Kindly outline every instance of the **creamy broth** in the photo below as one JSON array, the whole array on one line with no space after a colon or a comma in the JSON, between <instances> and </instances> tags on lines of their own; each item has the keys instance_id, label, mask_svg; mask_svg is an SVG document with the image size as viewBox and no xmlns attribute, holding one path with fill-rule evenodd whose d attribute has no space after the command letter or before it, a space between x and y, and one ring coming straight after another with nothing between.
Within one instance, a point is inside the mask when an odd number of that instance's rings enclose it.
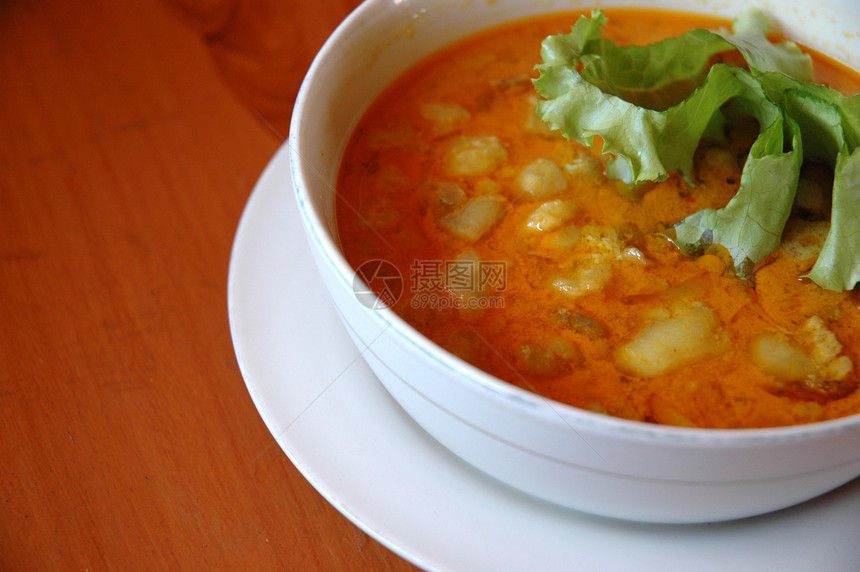
<instances>
[{"instance_id":1,"label":"creamy broth","mask_svg":"<svg viewBox=\"0 0 860 572\"><path fill-rule=\"evenodd\" d=\"M735 128L728 141L704 143L697 152L695 189L678 176L634 191L604 176L605 157L547 130L534 114L535 91L531 82L544 36L568 32L578 13L526 21L467 39L422 62L382 94L357 127L343 158L338 188L337 221L342 248L353 267L378 258L395 264L404 280L404 292L393 309L431 340L495 376L560 402L619 417L663 424L735 428L791 425L839 417L860 412L860 393L857 389L860 313L855 292L831 292L799 277L811 267L827 227L827 199L814 189L828 188L830 173L812 163L803 169L803 185L813 190L786 229L783 248L758 264L752 285L729 275L719 253L688 259L664 236L665 227L703 208L721 208L737 191L745 153L757 126ZM646 44L696 27L717 28L730 22L680 14L607 9L606 37L620 43ZM848 94L860 90L860 78L853 72L816 54L816 79Z\"/></svg>"}]
</instances>

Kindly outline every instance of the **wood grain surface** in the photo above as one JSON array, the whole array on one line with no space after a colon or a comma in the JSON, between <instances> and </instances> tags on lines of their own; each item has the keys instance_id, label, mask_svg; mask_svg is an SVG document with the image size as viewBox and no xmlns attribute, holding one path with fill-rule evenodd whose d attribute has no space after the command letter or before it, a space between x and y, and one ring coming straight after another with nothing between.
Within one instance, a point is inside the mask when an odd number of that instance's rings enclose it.
<instances>
[{"instance_id":1,"label":"wood grain surface","mask_svg":"<svg viewBox=\"0 0 860 572\"><path fill-rule=\"evenodd\" d=\"M227 316L226 287L230 250L237 223L254 183L286 134L292 103L303 74L323 40L354 7L356 0L67 0L0 0L0 393L0 570L404 570L414 568L367 536L331 507L302 477L272 440L248 395L234 357Z\"/></svg>"}]
</instances>

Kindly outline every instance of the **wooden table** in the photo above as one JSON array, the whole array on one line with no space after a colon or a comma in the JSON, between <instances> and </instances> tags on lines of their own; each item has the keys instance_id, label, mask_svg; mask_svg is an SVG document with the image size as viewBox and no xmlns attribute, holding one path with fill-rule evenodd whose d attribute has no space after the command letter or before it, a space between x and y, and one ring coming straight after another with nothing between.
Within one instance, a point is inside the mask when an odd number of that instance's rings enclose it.
<instances>
[{"instance_id":1,"label":"wooden table","mask_svg":"<svg viewBox=\"0 0 860 572\"><path fill-rule=\"evenodd\" d=\"M272 440L248 395L234 356L227 315L226 287L230 249L240 214L258 176L286 134L293 98L313 54L357 0L67 0L7 0L0 3L0 435L0 570L405 570L413 567L368 537L330 506L303 478Z\"/></svg>"}]
</instances>

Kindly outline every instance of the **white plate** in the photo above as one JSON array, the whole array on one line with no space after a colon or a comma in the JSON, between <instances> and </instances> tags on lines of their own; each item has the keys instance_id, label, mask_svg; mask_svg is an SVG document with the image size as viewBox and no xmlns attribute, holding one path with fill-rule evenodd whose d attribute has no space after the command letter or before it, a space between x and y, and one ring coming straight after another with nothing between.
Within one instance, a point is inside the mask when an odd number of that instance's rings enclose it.
<instances>
[{"instance_id":1,"label":"white plate","mask_svg":"<svg viewBox=\"0 0 860 572\"><path fill-rule=\"evenodd\" d=\"M231 260L228 293L231 330L238 361L248 389L264 422L287 455L317 490L350 520L400 555L425 569L474 571L537 570L681 570L713 571L809 570L835 572L860 570L860 480L805 504L770 515L722 524L687 526L635 524L593 517L543 503L500 484L457 459L414 424L380 385L349 338L318 277L299 220L290 179L287 146L281 148L263 174L246 207L236 237Z\"/></svg>"}]
</instances>

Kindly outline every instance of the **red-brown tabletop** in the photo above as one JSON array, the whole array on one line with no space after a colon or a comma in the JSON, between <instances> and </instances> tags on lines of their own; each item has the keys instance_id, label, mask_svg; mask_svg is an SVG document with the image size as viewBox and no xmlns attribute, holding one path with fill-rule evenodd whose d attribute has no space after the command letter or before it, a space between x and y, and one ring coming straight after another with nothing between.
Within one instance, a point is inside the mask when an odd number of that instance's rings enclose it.
<instances>
[{"instance_id":1,"label":"red-brown tabletop","mask_svg":"<svg viewBox=\"0 0 860 572\"><path fill-rule=\"evenodd\" d=\"M286 135L293 99L309 62L326 37L357 3L353 0L149 0L77 2L8 0L0 3L0 319L0 570L21 570L404 570L414 568L351 524L314 490L273 441L251 400L239 370L231 341L226 298L231 245L242 210L259 175Z\"/></svg>"}]
</instances>

